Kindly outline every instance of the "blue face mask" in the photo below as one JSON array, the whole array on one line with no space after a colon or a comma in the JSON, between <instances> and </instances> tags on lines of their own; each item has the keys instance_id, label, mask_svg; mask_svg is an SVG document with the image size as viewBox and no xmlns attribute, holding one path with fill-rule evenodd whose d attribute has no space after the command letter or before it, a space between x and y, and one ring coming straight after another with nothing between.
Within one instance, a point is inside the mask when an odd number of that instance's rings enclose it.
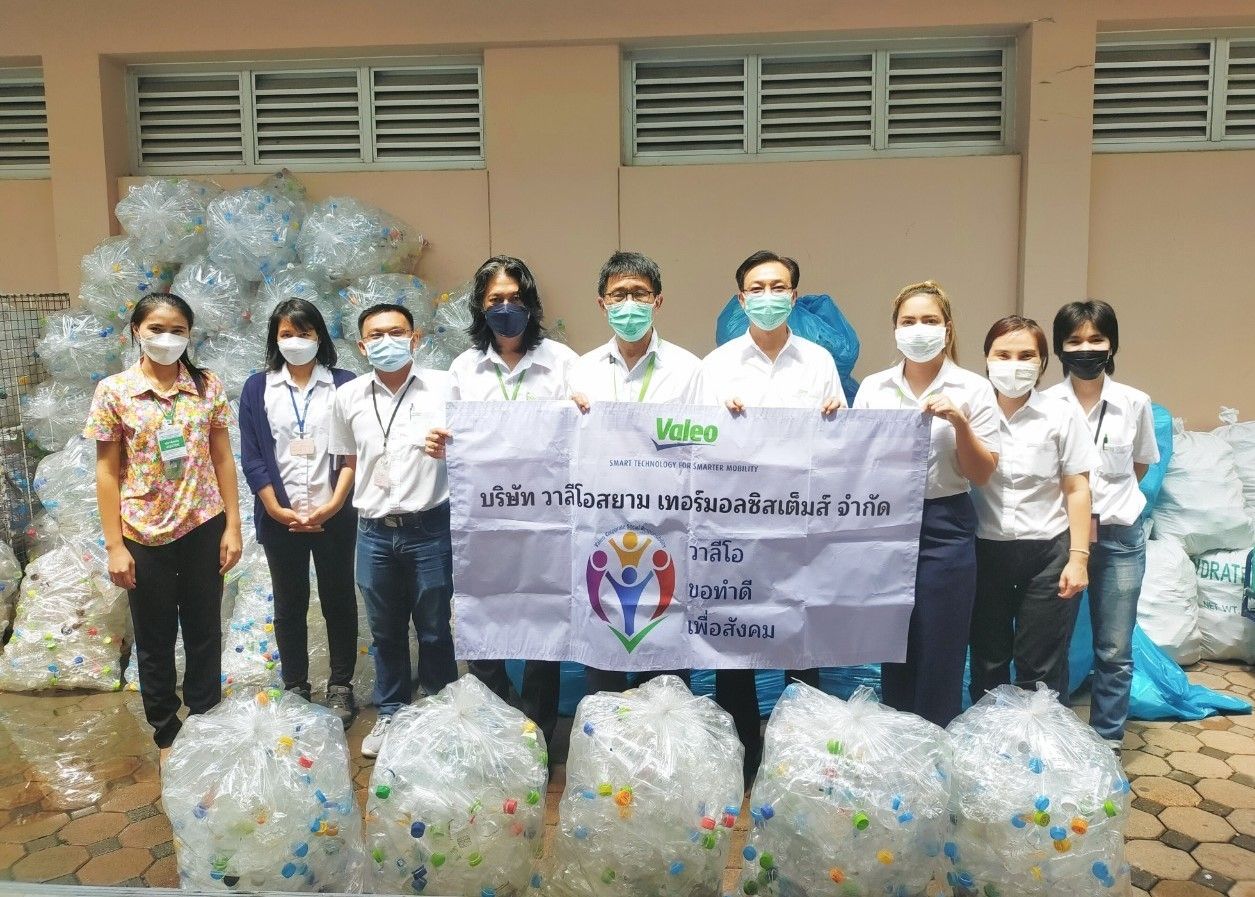
<instances>
[{"instance_id":1,"label":"blue face mask","mask_svg":"<svg viewBox=\"0 0 1255 897\"><path fill-rule=\"evenodd\" d=\"M512 338L521 335L527 327L530 316L529 310L524 305L513 303L504 303L492 307L485 312L485 317L489 327L498 337Z\"/></svg>"},{"instance_id":2,"label":"blue face mask","mask_svg":"<svg viewBox=\"0 0 1255 897\"><path fill-rule=\"evenodd\" d=\"M367 360L375 369L387 373L396 371L403 367L412 360L409 337L385 335L365 343Z\"/></svg>"}]
</instances>

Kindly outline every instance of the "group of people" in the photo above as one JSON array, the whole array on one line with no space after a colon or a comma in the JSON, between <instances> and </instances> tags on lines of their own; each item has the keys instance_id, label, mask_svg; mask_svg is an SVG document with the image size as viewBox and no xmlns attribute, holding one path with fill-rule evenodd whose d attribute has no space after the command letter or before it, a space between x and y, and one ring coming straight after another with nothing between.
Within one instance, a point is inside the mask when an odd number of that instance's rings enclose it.
<instances>
[{"instance_id":1,"label":"group of people","mask_svg":"<svg viewBox=\"0 0 1255 897\"><path fill-rule=\"evenodd\" d=\"M418 368L412 358L421 336L403 305L379 304L359 313L360 348L373 370L362 377L336 367L336 350L318 309L297 297L279 303L268 320L266 368L245 383L239 406L242 466L255 500L255 530L270 567L283 685L311 699L306 630L312 557L330 649L330 677L323 703L348 726L356 712L351 685L357 650L357 585L375 648L377 722L361 744L365 757L378 754L393 714L414 697L408 641L411 624L419 641L417 688L432 695L458 676L451 635L452 557L445 455L452 437L443 426L445 401L572 400L584 410L601 401L723 405L733 415L754 407L808 407L832 417L847 405L830 353L793 333L787 323L798 294L800 266L787 256L759 250L736 268L736 287L749 327L702 359L660 337L656 322L664 301L660 268L641 253L615 252L600 270L596 296L613 336L583 356L546 336L541 296L525 262L505 255L486 260L473 279L469 349L446 372ZM1015 314L996 321L985 336L983 374L958 366L951 302L938 283L905 286L892 302L890 320L902 361L863 380L854 409L919 409L931 419L931 437L915 593L904 662L882 664L883 701L944 726L961 710L965 660L970 650L972 699L1001 683L1044 684L1068 696L1068 649L1081 592L1088 587L1095 648L1091 725L1117 749L1123 738L1132 676L1131 642L1145 557L1138 480L1158 457L1148 396L1112 380L1119 340L1116 312L1102 300L1074 301L1057 311L1050 339L1065 379L1047 390L1038 389L1050 357L1046 333L1035 321ZM188 353L194 313L180 297L162 293L143 298L129 324L143 354L134 366L99 383L85 435L98 443L97 489L112 582L128 591L143 702L158 748L168 749L179 729L173 645L180 624L187 657L183 696L190 714L206 711L220 700L222 578L242 554L235 468L227 435L231 415L220 378L196 365ZM502 661L472 661L468 668L501 697L516 703L551 739L558 716L559 664L528 660L516 695ZM716 673L716 701L732 714L752 773L763 746L753 670L728 669ZM621 690L629 685L626 672L588 669L589 690ZM819 670L794 670L788 677L818 685Z\"/></svg>"}]
</instances>

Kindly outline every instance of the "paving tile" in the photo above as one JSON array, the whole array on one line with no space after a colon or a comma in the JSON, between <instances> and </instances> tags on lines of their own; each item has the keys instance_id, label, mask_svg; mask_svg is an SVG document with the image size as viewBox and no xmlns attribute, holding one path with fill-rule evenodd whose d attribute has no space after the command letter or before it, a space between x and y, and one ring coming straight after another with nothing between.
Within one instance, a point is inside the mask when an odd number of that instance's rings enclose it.
<instances>
[{"instance_id":1,"label":"paving tile","mask_svg":"<svg viewBox=\"0 0 1255 897\"><path fill-rule=\"evenodd\" d=\"M126 811L126 816L132 821L139 821L161 813L161 811L156 804L148 804Z\"/></svg>"},{"instance_id":2,"label":"paving tile","mask_svg":"<svg viewBox=\"0 0 1255 897\"><path fill-rule=\"evenodd\" d=\"M77 845L89 845L118 834L129 822L125 814L114 812L99 812L70 822L58 833L60 838L67 843Z\"/></svg>"},{"instance_id":3,"label":"paving tile","mask_svg":"<svg viewBox=\"0 0 1255 897\"><path fill-rule=\"evenodd\" d=\"M1255 776L1242 772L1235 771L1231 777L1232 781L1251 787L1255 787ZM1233 755L1228 762L1232 765L1234 759L1244 756L1242 755Z\"/></svg>"},{"instance_id":4,"label":"paving tile","mask_svg":"<svg viewBox=\"0 0 1255 897\"><path fill-rule=\"evenodd\" d=\"M1209 799L1204 799L1197 805L1199 809L1217 816L1226 817L1233 812L1232 808Z\"/></svg>"},{"instance_id":5,"label":"paving tile","mask_svg":"<svg viewBox=\"0 0 1255 897\"><path fill-rule=\"evenodd\" d=\"M1169 847L1157 841L1143 840L1134 840L1127 843L1126 850L1127 860L1132 866L1150 873L1161 880L1182 881L1188 880L1198 866L1189 853ZM1152 893L1157 894L1157 890L1152 889Z\"/></svg>"},{"instance_id":6,"label":"paving tile","mask_svg":"<svg viewBox=\"0 0 1255 897\"><path fill-rule=\"evenodd\" d=\"M165 842L169 842L172 838L172 832L170 824L165 814L157 814L144 820L130 824L119 833L118 840L123 846L128 847L151 848L156 845Z\"/></svg>"},{"instance_id":7,"label":"paving tile","mask_svg":"<svg viewBox=\"0 0 1255 897\"><path fill-rule=\"evenodd\" d=\"M17 818L0 829L0 842L18 844L22 844L55 832L69 821L69 814L42 811Z\"/></svg>"},{"instance_id":8,"label":"paving tile","mask_svg":"<svg viewBox=\"0 0 1255 897\"><path fill-rule=\"evenodd\" d=\"M1172 768L1166 775L1166 777L1190 786L1196 785L1203 777Z\"/></svg>"},{"instance_id":9,"label":"paving tile","mask_svg":"<svg viewBox=\"0 0 1255 897\"><path fill-rule=\"evenodd\" d=\"M1168 829L1157 839L1162 843L1174 848L1188 852L1192 851L1199 843L1198 839L1192 837L1182 832L1172 829Z\"/></svg>"},{"instance_id":10,"label":"paving tile","mask_svg":"<svg viewBox=\"0 0 1255 897\"><path fill-rule=\"evenodd\" d=\"M1233 772L1231 765L1220 759L1196 752L1182 752L1171 753L1166 760L1173 768L1200 778L1228 778ZM1251 757L1252 762L1255 763L1255 757Z\"/></svg>"},{"instance_id":11,"label":"paving tile","mask_svg":"<svg viewBox=\"0 0 1255 897\"><path fill-rule=\"evenodd\" d=\"M1149 897L1149 892L1137 887L1131 887L1131 893L1132 897Z\"/></svg>"},{"instance_id":12,"label":"paving tile","mask_svg":"<svg viewBox=\"0 0 1255 897\"><path fill-rule=\"evenodd\" d=\"M1151 892L1152 897L1216 897L1216 892L1200 884L1190 881L1161 881Z\"/></svg>"},{"instance_id":13,"label":"paving tile","mask_svg":"<svg viewBox=\"0 0 1255 897\"><path fill-rule=\"evenodd\" d=\"M21 781L0 789L0 810L9 810L28 805L40 801L43 796L43 791L30 781Z\"/></svg>"},{"instance_id":14,"label":"paving tile","mask_svg":"<svg viewBox=\"0 0 1255 897\"><path fill-rule=\"evenodd\" d=\"M1205 687L1221 691L1226 690L1230 683L1223 675L1207 672L1200 672L1198 673L1187 673L1189 680L1192 684L1204 685Z\"/></svg>"},{"instance_id":15,"label":"paving tile","mask_svg":"<svg viewBox=\"0 0 1255 897\"><path fill-rule=\"evenodd\" d=\"M1203 811L1195 807L1171 807L1164 810L1160 817L1162 824L1188 836L1197 842L1228 842L1235 834L1233 827L1223 818Z\"/></svg>"},{"instance_id":16,"label":"paving tile","mask_svg":"<svg viewBox=\"0 0 1255 897\"><path fill-rule=\"evenodd\" d=\"M1255 673L1250 670L1233 670L1225 673L1224 675L1228 682L1234 685L1243 686L1247 688L1255 688Z\"/></svg>"},{"instance_id":17,"label":"paving tile","mask_svg":"<svg viewBox=\"0 0 1255 897\"><path fill-rule=\"evenodd\" d=\"M0 843L0 870L7 870L26 854L23 844L6 843Z\"/></svg>"},{"instance_id":18,"label":"paving tile","mask_svg":"<svg viewBox=\"0 0 1255 897\"><path fill-rule=\"evenodd\" d=\"M51 834L29 841L24 845L28 854L33 854L37 852L48 848L57 846L62 843L57 834Z\"/></svg>"},{"instance_id":19,"label":"paving tile","mask_svg":"<svg viewBox=\"0 0 1255 897\"><path fill-rule=\"evenodd\" d=\"M1204 745L1216 748L1231 754L1243 754L1250 755L1255 754L1255 743L1251 739L1236 733L1225 731L1201 731L1198 738Z\"/></svg>"},{"instance_id":20,"label":"paving tile","mask_svg":"<svg viewBox=\"0 0 1255 897\"><path fill-rule=\"evenodd\" d=\"M1213 716L1202 720L1198 723L1201 728L1205 730L1229 730L1233 725L1233 721L1227 717L1221 716Z\"/></svg>"},{"instance_id":21,"label":"paving tile","mask_svg":"<svg viewBox=\"0 0 1255 897\"><path fill-rule=\"evenodd\" d=\"M1206 869L1201 869L1194 874L1191 880L1221 894L1226 894L1235 883L1233 879L1227 877Z\"/></svg>"},{"instance_id":22,"label":"paving tile","mask_svg":"<svg viewBox=\"0 0 1255 897\"><path fill-rule=\"evenodd\" d=\"M1165 826L1156 816L1137 808L1131 808L1126 820L1126 837L1132 839L1156 839L1165 830Z\"/></svg>"},{"instance_id":23,"label":"paving tile","mask_svg":"<svg viewBox=\"0 0 1255 897\"><path fill-rule=\"evenodd\" d=\"M156 860L143 874L142 877L145 884L150 887L179 888L179 881L176 858L171 854Z\"/></svg>"},{"instance_id":24,"label":"paving tile","mask_svg":"<svg viewBox=\"0 0 1255 897\"><path fill-rule=\"evenodd\" d=\"M1145 731L1142 737L1147 745L1165 748L1170 751L1196 751L1203 745L1194 735L1167 728L1156 728Z\"/></svg>"},{"instance_id":25,"label":"paving tile","mask_svg":"<svg viewBox=\"0 0 1255 897\"><path fill-rule=\"evenodd\" d=\"M1255 897L1255 879L1236 882L1234 887L1229 891L1229 897Z\"/></svg>"},{"instance_id":26,"label":"paving tile","mask_svg":"<svg viewBox=\"0 0 1255 897\"><path fill-rule=\"evenodd\" d=\"M1168 774L1171 770L1169 763L1164 759L1145 752L1124 750L1121 757L1122 765L1126 773L1130 778L1140 776L1162 776Z\"/></svg>"},{"instance_id":27,"label":"paving tile","mask_svg":"<svg viewBox=\"0 0 1255 897\"><path fill-rule=\"evenodd\" d=\"M1130 728L1126 732L1122 745L1125 750L1137 750L1143 747L1146 743L1141 733L1137 732Z\"/></svg>"},{"instance_id":28,"label":"paving tile","mask_svg":"<svg viewBox=\"0 0 1255 897\"><path fill-rule=\"evenodd\" d=\"M154 804L160 796L160 786L154 782L143 782L137 784L120 787L106 794L104 802L100 805L103 811L118 811L125 812Z\"/></svg>"},{"instance_id":29,"label":"paving tile","mask_svg":"<svg viewBox=\"0 0 1255 897\"><path fill-rule=\"evenodd\" d=\"M1133 780L1131 784L1133 791L1136 795L1166 806L1193 806L1199 804L1200 794L1192 787L1165 777L1145 776Z\"/></svg>"},{"instance_id":30,"label":"paving tile","mask_svg":"<svg viewBox=\"0 0 1255 897\"><path fill-rule=\"evenodd\" d=\"M153 862L150 853L145 849L123 847L95 857L77 871L77 877L83 885L113 885L141 875Z\"/></svg>"},{"instance_id":31,"label":"paving tile","mask_svg":"<svg viewBox=\"0 0 1255 897\"><path fill-rule=\"evenodd\" d=\"M1203 797L1232 808L1255 808L1255 788L1229 780L1208 779L1199 782L1195 788L1199 794Z\"/></svg>"},{"instance_id":32,"label":"paving tile","mask_svg":"<svg viewBox=\"0 0 1255 897\"><path fill-rule=\"evenodd\" d=\"M1155 817L1164 810L1164 805L1150 799L1139 797L1135 795L1131 802L1131 806Z\"/></svg>"},{"instance_id":33,"label":"paving tile","mask_svg":"<svg viewBox=\"0 0 1255 897\"><path fill-rule=\"evenodd\" d=\"M1202 868L1219 874L1234 880L1250 876L1255 870L1255 854L1231 844L1204 843L1199 845L1191 854Z\"/></svg>"},{"instance_id":34,"label":"paving tile","mask_svg":"<svg viewBox=\"0 0 1255 897\"><path fill-rule=\"evenodd\" d=\"M1246 834L1236 834L1230 843L1255 854L1255 836Z\"/></svg>"},{"instance_id":35,"label":"paving tile","mask_svg":"<svg viewBox=\"0 0 1255 897\"><path fill-rule=\"evenodd\" d=\"M13 865L13 876L15 881L32 882L46 882L75 871L90 859L86 848L80 846L62 845L47 849L25 857Z\"/></svg>"},{"instance_id":36,"label":"paving tile","mask_svg":"<svg viewBox=\"0 0 1255 897\"><path fill-rule=\"evenodd\" d=\"M1158 883L1159 879L1152 874L1144 870L1132 866L1130 873L1130 878L1133 886L1133 890L1148 893Z\"/></svg>"}]
</instances>

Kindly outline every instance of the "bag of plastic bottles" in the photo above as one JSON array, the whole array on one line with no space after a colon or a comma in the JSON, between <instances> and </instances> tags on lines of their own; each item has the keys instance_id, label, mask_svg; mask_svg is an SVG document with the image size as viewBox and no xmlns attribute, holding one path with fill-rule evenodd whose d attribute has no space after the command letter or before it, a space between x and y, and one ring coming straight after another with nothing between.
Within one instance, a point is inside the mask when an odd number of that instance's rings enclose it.
<instances>
[{"instance_id":1,"label":"bag of plastic bottles","mask_svg":"<svg viewBox=\"0 0 1255 897\"><path fill-rule=\"evenodd\" d=\"M551 892L566 897L635 897L693 897L718 894L743 793L743 747L738 740L730 716L709 699L696 697L674 676L661 676L625 693L599 692L581 700L573 725L566 786L559 808L559 824L554 846Z\"/></svg>"},{"instance_id":2,"label":"bag of plastic bottles","mask_svg":"<svg viewBox=\"0 0 1255 897\"><path fill-rule=\"evenodd\" d=\"M108 691L121 688L120 651L126 627L127 609L126 594L109 581L106 552L95 540L68 539L30 563L21 584L11 638L0 657L0 689L22 691L48 688L67 689L85 688Z\"/></svg>"},{"instance_id":3,"label":"bag of plastic bottles","mask_svg":"<svg viewBox=\"0 0 1255 897\"><path fill-rule=\"evenodd\" d=\"M12 548L8 542L0 541L0 638L4 635L7 631L12 618L14 602L22 577L22 568Z\"/></svg>"},{"instance_id":4,"label":"bag of plastic bottles","mask_svg":"<svg viewBox=\"0 0 1255 897\"><path fill-rule=\"evenodd\" d=\"M361 312L377 304L387 303L405 306L413 314L415 330L425 331L431 324L433 308L427 285L417 277L405 274L378 274L361 278L340 291L341 305L341 327L344 338L355 341L361 338L357 320Z\"/></svg>"},{"instance_id":5,"label":"bag of plastic bottles","mask_svg":"<svg viewBox=\"0 0 1255 897\"><path fill-rule=\"evenodd\" d=\"M468 282L437 297L429 334L443 352L453 358L470 348L472 344L468 332L472 322L470 300L473 293L473 284Z\"/></svg>"},{"instance_id":6,"label":"bag of plastic bottles","mask_svg":"<svg viewBox=\"0 0 1255 897\"><path fill-rule=\"evenodd\" d=\"M82 432L90 410L93 396L91 387L78 381L51 381L39 385L30 393L22 397L20 408L23 430L27 438L47 452L56 452L61 450L69 440Z\"/></svg>"},{"instance_id":7,"label":"bag of plastic bottles","mask_svg":"<svg viewBox=\"0 0 1255 897\"><path fill-rule=\"evenodd\" d=\"M303 211L309 200L307 189L303 183L287 168L283 168L269 176L259 185L260 189L274 193L287 199Z\"/></svg>"},{"instance_id":8,"label":"bag of plastic bottles","mask_svg":"<svg viewBox=\"0 0 1255 897\"><path fill-rule=\"evenodd\" d=\"M76 382L90 388L97 382L122 369L122 336L124 329L90 314L68 313L51 315L46 319L43 337L36 343L35 352L54 379L64 383Z\"/></svg>"},{"instance_id":9,"label":"bag of plastic bottles","mask_svg":"<svg viewBox=\"0 0 1255 897\"><path fill-rule=\"evenodd\" d=\"M194 326L202 335L232 331L242 328L251 320L255 297L254 285L204 256L199 256L182 266L170 290L185 300L192 309L195 317Z\"/></svg>"},{"instance_id":10,"label":"bag of plastic bottles","mask_svg":"<svg viewBox=\"0 0 1255 897\"><path fill-rule=\"evenodd\" d=\"M371 777L366 813L366 841L372 862L374 891L381 893L418 893L470 897L486 894L520 894L533 882L543 840L547 765L546 744L536 725L501 700L469 673L434 695L396 712Z\"/></svg>"},{"instance_id":11,"label":"bag of plastic bottles","mask_svg":"<svg viewBox=\"0 0 1255 897\"><path fill-rule=\"evenodd\" d=\"M1008 897L1094 897L1127 893L1130 869L1125 859L1124 834L1131 790L1118 759L1107 744L1042 684L1033 693L1007 685L997 687L953 721L948 728L953 744L954 768L952 807L957 829L942 850L949 866L948 883L962 897L1001 895Z\"/></svg>"},{"instance_id":12,"label":"bag of plastic bottles","mask_svg":"<svg viewBox=\"0 0 1255 897\"><path fill-rule=\"evenodd\" d=\"M1186 432L1178 421L1174 431L1174 449L1153 515L1155 537L1170 536L1177 539L1191 556L1214 550L1249 548L1255 541L1255 523L1245 513L1242 481L1238 475L1234 451L1229 442L1212 433Z\"/></svg>"},{"instance_id":13,"label":"bag of plastic bottles","mask_svg":"<svg viewBox=\"0 0 1255 897\"><path fill-rule=\"evenodd\" d=\"M302 264L323 270L331 280L347 282L367 275L399 271L402 263L422 245L422 235L409 234L407 225L386 212L360 202L352 197L331 197L315 205L309 210L297 241L297 250Z\"/></svg>"},{"instance_id":14,"label":"bag of plastic bottles","mask_svg":"<svg viewBox=\"0 0 1255 897\"><path fill-rule=\"evenodd\" d=\"M208 713L188 717L162 769L162 801L172 826L182 887L213 891L361 892L366 870L359 814L350 773L348 749L341 722L323 708L311 704L294 693L274 690L228 698Z\"/></svg>"},{"instance_id":15,"label":"bag of plastic bottles","mask_svg":"<svg viewBox=\"0 0 1255 897\"><path fill-rule=\"evenodd\" d=\"M128 319L137 302L146 294L167 291L173 278L175 266L158 262L145 255L137 241L130 237L113 237L103 241L80 261L81 279L80 297L88 311L105 321L115 324Z\"/></svg>"},{"instance_id":16,"label":"bag of plastic bottles","mask_svg":"<svg viewBox=\"0 0 1255 897\"><path fill-rule=\"evenodd\" d=\"M282 688L279 648L274 633L274 600L268 564L260 547L252 545L238 563L239 573L235 581L235 598L231 618L224 631L221 670L223 695L239 692L249 694L258 690Z\"/></svg>"},{"instance_id":17,"label":"bag of plastic bottles","mask_svg":"<svg viewBox=\"0 0 1255 897\"><path fill-rule=\"evenodd\" d=\"M265 370L266 356L266 328L264 323L247 325L235 330L214 333L202 341L196 348L194 356L198 365L212 371L222 380L225 392L229 399L237 401L245 383L252 374Z\"/></svg>"},{"instance_id":18,"label":"bag of plastic bottles","mask_svg":"<svg viewBox=\"0 0 1255 897\"><path fill-rule=\"evenodd\" d=\"M323 272L300 265L290 265L274 273L265 275L259 285L254 320L255 325L265 327L272 312L278 304L288 299L297 298L308 301L318 309L332 338L339 339L343 336L341 327L339 302L332 299L335 294Z\"/></svg>"},{"instance_id":19,"label":"bag of plastic bottles","mask_svg":"<svg viewBox=\"0 0 1255 897\"><path fill-rule=\"evenodd\" d=\"M56 523L59 538L103 540L102 530L95 490L96 454L95 443L76 434L67 441L65 448L40 460L32 486L44 508Z\"/></svg>"},{"instance_id":20,"label":"bag of plastic bottles","mask_svg":"<svg viewBox=\"0 0 1255 897\"><path fill-rule=\"evenodd\" d=\"M296 260L296 239L301 226L302 212L293 202L283 196L261 188L245 188L220 194L207 206L208 256L214 263L253 283Z\"/></svg>"},{"instance_id":21,"label":"bag of plastic bottles","mask_svg":"<svg viewBox=\"0 0 1255 897\"><path fill-rule=\"evenodd\" d=\"M871 688L859 688L847 703L801 683L790 683L777 705L766 728L764 759L751 795L752 828L743 855L741 890L746 895L921 895L939 892L944 875L942 851L949 832L951 751L945 731L919 717L880 706Z\"/></svg>"},{"instance_id":22,"label":"bag of plastic bottles","mask_svg":"<svg viewBox=\"0 0 1255 897\"><path fill-rule=\"evenodd\" d=\"M216 184L185 178L149 178L130 187L126 196L117 203L115 213L127 234L133 238L143 256L165 263L182 263L207 250L208 240L206 221L206 207L222 190Z\"/></svg>"}]
</instances>

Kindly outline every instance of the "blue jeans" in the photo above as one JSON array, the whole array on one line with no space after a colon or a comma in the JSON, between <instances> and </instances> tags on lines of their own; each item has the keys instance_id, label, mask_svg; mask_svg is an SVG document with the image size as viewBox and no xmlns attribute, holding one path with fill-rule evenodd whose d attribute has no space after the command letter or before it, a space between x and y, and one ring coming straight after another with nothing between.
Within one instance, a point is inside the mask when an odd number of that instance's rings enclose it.
<instances>
[{"instance_id":1,"label":"blue jeans","mask_svg":"<svg viewBox=\"0 0 1255 897\"><path fill-rule=\"evenodd\" d=\"M1090 726L1105 740L1123 740L1129 705L1133 669L1132 636L1137 617L1137 604L1146 561L1145 537L1141 525L1126 526L1112 524L1099 526L1097 543L1091 546L1088 595L1095 655L1092 680Z\"/></svg>"},{"instance_id":2,"label":"blue jeans","mask_svg":"<svg viewBox=\"0 0 1255 897\"><path fill-rule=\"evenodd\" d=\"M432 695L457 678L450 621L453 586L449 507L446 503L419 515L406 515L403 525L390 527L381 519L359 519L355 578L364 598L368 622L375 646L376 681L375 698L381 716L390 716L413 699L409 650L409 628L412 618L417 628L420 652L418 677L420 687Z\"/></svg>"}]
</instances>

